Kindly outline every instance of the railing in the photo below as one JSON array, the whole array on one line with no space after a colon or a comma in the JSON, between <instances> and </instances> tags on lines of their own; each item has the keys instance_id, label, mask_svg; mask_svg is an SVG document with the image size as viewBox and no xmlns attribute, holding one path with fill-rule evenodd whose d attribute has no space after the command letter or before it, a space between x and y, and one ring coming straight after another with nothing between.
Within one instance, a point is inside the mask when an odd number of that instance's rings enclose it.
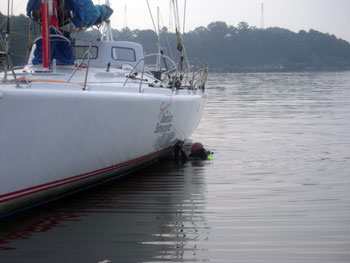
<instances>
[{"instance_id":1,"label":"railing","mask_svg":"<svg viewBox=\"0 0 350 263\"><path fill-rule=\"evenodd\" d=\"M89 68L90 64L90 60L91 54L92 43L90 41L89 48L89 49L84 52L82 61L80 63L74 70L73 72L67 81L67 84L71 80L79 68L81 68L85 61L87 55L87 57L88 63L86 67L86 72L84 82L83 90L86 90L87 81Z\"/></svg>"},{"instance_id":2,"label":"railing","mask_svg":"<svg viewBox=\"0 0 350 263\"><path fill-rule=\"evenodd\" d=\"M4 71L5 76L3 81L7 81L7 69L10 68L12 72L14 79L17 88L20 87L17 79L16 73L15 73L13 65L10 57L8 53L3 51L1 52L0 53L0 57L5 63L6 61L5 67L8 67L6 68L5 69L5 73ZM4 47L5 47L5 44L1 35L0 36L1 45Z\"/></svg>"},{"instance_id":3,"label":"railing","mask_svg":"<svg viewBox=\"0 0 350 263\"><path fill-rule=\"evenodd\" d=\"M174 61L168 57L167 56L156 53L152 53L152 54L147 55L144 57L138 60L128 75L127 78L124 83L123 86L125 86L129 80L130 79L132 79L134 74L135 70L140 63L143 62L144 62L143 67L141 80L140 87L142 86L144 72L146 67L145 66L145 60L153 56L160 56L164 59L170 61L172 64L172 68L176 67L176 65ZM168 74L169 71L166 71L162 73L164 74Z\"/></svg>"},{"instance_id":4,"label":"railing","mask_svg":"<svg viewBox=\"0 0 350 263\"><path fill-rule=\"evenodd\" d=\"M10 70L11 69L14 80L17 88L20 87L19 84L13 65L8 53L0 51L0 64L1 62L2 61L6 62L5 67L9 66ZM3 82L8 82L7 77L8 76L4 77ZM5 74L7 69L5 69L4 76Z\"/></svg>"},{"instance_id":5,"label":"railing","mask_svg":"<svg viewBox=\"0 0 350 263\"><path fill-rule=\"evenodd\" d=\"M136 69L138 65L142 62L144 62L142 69L139 88L139 92L142 93L142 86L144 79L143 79L145 72L146 67L145 65L145 61L147 58L160 56L163 60L167 68L165 71L159 70L164 77L157 80L156 81L160 87L163 87L163 84L166 83L166 87L173 89L171 90L186 88L190 90L196 90L198 89L204 91L208 72L207 66L203 65L197 72L195 67L188 67L185 71L181 72L179 70L180 67L171 59L163 54L154 53L145 56L137 61L128 75L123 85L124 87L130 79L136 79ZM165 61L170 61L171 63L170 68L169 68Z\"/></svg>"}]
</instances>

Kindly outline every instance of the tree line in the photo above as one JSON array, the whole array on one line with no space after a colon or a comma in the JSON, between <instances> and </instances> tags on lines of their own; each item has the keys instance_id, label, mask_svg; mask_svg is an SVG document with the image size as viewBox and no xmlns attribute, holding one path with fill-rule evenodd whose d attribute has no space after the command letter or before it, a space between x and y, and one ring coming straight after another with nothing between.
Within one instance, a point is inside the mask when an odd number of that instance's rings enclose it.
<instances>
[{"instance_id":1,"label":"tree line","mask_svg":"<svg viewBox=\"0 0 350 263\"><path fill-rule=\"evenodd\" d=\"M224 22L211 22L207 27L199 27L183 35L187 57L190 64L199 65L203 63L207 64L212 71L232 72L267 71L294 71L317 70L350 70L350 43L329 34L322 33L312 29L307 32L303 30L296 33L286 29L276 27L264 29L249 26L246 22L241 22L236 26L228 25ZM14 64L19 65L24 63L27 51L30 47L28 40L29 19L23 15L12 17L11 32L11 46L10 50ZM132 30L125 28L121 30L113 30L114 39L141 43L148 54L157 52L158 37L154 30ZM160 38L164 53L168 56L178 56L176 34L163 27L160 31ZM99 37L99 32L95 29L72 35L72 37L87 39ZM7 18L0 12L0 30L5 30L6 26L4 22ZM37 26L33 34L39 34ZM4 36L4 32L0 33Z\"/></svg>"}]
</instances>

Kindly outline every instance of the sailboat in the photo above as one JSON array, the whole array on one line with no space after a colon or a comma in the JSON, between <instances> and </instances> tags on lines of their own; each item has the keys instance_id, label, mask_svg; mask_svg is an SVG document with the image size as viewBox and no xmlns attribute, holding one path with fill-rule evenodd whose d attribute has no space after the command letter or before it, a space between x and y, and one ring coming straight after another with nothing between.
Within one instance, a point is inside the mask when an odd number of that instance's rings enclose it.
<instances>
[{"instance_id":1,"label":"sailboat","mask_svg":"<svg viewBox=\"0 0 350 263\"><path fill-rule=\"evenodd\" d=\"M195 130L199 124L206 101L205 87L207 69L204 65L196 71L183 65L183 56L176 62L163 54L152 54L146 55L141 44L122 41L114 41L109 20L113 12L108 3L101 5L94 5L91 0L28 0L27 15L41 26L42 35L34 42L27 64L22 69L14 69L7 51L1 51L0 55L5 63L5 72L0 73L0 217L14 212L112 179L138 169L163 156L171 153L175 144L179 141L185 141ZM73 41L70 37L71 32L86 29L94 25L103 25L102 40L85 41ZM165 61L166 68L160 72L152 73L147 69L146 58L159 56L161 61ZM0 46L6 46L2 37Z\"/></svg>"}]
</instances>

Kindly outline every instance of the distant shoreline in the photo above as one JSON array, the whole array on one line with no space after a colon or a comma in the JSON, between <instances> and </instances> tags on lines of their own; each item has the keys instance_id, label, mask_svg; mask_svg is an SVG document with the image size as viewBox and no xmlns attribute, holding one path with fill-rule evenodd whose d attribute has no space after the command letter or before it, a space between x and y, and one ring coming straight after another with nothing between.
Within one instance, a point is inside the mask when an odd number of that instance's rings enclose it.
<instances>
[{"instance_id":1,"label":"distant shoreline","mask_svg":"<svg viewBox=\"0 0 350 263\"><path fill-rule=\"evenodd\" d=\"M165 26L160 30L159 37L161 41L164 54L178 62L179 56L185 56L191 64L199 66L205 63L212 72L304 72L345 71L350 70L350 43L335 36L310 29L307 33L304 29L296 33L279 27L262 29L251 27L245 22L241 22L236 26L228 25L224 22L217 21L211 23L206 27L199 27L183 35L187 55L177 51L177 35L173 32L169 32ZM29 20L25 15L12 17L12 31L10 47L10 54L13 66L23 65L28 57L27 52L32 43L29 43L29 35L28 30ZM140 43L147 54L157 53L158 35L152 30L131 30L127 27L120 30L112 30L114 39L121 41L128 41ZM71 35L72 39L82 39L86 40L100 38L100 32L96 29L84 31ZM5 22L6 16L0 13L0 26L1 33L4 38ZM40 30L36 28L35 32L39 34ZM35 40L35 33L31 38Z\"/></svg>"},{"instance_id":2,"label":"distant shoreline","mask_svg":"<svg viewBox=\"0 0 350 263\"><path fill-rule=\"evenodd\" d=\"M209 66L209 72L212 73L290 73L297 72L295 73L301 72L299 73L308 72L316 72L314 73L323 72L341 72L350 71L350 67L342 68L318 68L296 69L281 69L283 70L273 69L269 70L262 68L237 68L233 70L215 69L211 69Z\"/></svg>"}]
</instances>

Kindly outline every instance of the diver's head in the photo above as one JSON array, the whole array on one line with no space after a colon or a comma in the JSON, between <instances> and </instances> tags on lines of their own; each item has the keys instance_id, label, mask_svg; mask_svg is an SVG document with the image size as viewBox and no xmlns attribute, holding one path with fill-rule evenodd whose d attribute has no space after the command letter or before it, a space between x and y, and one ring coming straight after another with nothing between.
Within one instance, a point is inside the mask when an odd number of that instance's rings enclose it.
<instances>
[{"instance_id":1,"label":"diver's head","mask_svg":"<svg viewBox=\"0 0 350 263\"><path fill-rule=\"evenodd\" d=\"M203 149L203 145L199 142L197 142L193 144L191 148L191 154L193 154Z\"/></svg>"}]
</instances>

